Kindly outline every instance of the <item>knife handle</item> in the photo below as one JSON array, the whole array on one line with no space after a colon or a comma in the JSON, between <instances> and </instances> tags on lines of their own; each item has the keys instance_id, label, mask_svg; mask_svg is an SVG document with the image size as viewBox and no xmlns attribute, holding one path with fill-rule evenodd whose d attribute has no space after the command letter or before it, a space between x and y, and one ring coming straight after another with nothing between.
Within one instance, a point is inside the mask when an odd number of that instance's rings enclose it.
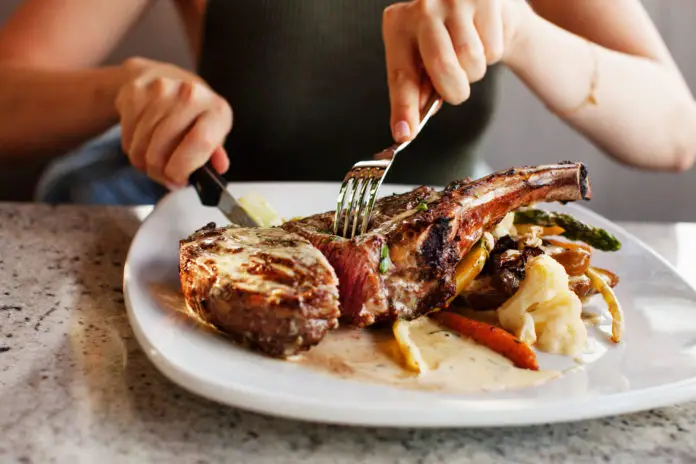
<instances>
[{"instance_id":1,"label":"knife handle","mask_svg":"<svg viewBox=\"0 0 696 464\"><path fill-rule=\"evenodd\" d=\"M227 180L217 172L209 161L202 167L193 172L188 180L194 187L203 205L215 207L219 204L222 193L226 188Z\"/></svg>"}]
</instances>

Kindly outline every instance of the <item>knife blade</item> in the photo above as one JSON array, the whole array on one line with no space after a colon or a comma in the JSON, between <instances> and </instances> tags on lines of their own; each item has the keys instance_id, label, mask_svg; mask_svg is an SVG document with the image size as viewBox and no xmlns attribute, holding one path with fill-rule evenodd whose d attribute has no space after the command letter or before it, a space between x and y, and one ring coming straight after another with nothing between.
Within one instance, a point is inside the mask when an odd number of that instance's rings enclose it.
<instances>
[{"instance_id":1,"label":"knife blade","mask_svg":"<svg viewBox=\"0 0 696 464\"><path fill-rule=\"evenodd\" d=\"M228 220L234 224L244 227L258 227L259 225L244 209L227 189L227 181L208 163L194 172L190 177L190 181L196 190L203 205L218 208Z\"/></svg>"}]
</instances>

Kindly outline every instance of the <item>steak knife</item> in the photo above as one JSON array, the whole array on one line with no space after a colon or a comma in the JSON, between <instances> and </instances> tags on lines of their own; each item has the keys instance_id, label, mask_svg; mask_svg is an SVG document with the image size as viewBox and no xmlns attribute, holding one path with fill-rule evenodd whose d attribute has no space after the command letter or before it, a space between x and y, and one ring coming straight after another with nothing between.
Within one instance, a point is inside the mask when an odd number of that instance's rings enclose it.
<instances>
[{"instance_id":1,"label":"steak knife","mask_svg":"<svg viewBox=\"0 0 696 464\"><path fill-rule=\"evenodd\" d=\"M245 227L258 227L259 225L250 216L227 189L227 180L217 172L209 162L194 172L190 177L190 183L194 186L203 206L216 207L225 215L225 217L234 224Z\"/></svg>"}]
</instances>

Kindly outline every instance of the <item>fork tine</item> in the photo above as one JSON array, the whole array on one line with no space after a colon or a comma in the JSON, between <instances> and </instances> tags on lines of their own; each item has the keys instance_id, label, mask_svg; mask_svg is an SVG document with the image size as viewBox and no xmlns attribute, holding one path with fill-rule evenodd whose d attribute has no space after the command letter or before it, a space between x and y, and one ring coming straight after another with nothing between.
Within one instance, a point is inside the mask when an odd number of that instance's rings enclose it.
<instances>
[{"instance_id":1,"label":"fork tine","mask_svg":"<svg viewBox=\"0 0 696 464\"><path fill-rule=\"evenodd\" d=\"M345 209L345 213L343 225L343 231L342 236L347 237L348 230L350 219L350 213L356 196L355 192L359 182L354 176L351 180L350 188L348 189L349 195L348 201L348 205Z\"/></svg>"},{"instance_id":2,"label":"fork tine","mask_svg":"<svg viewBox=\"0 0 696 464\"><path fill-rule=\"evenodd\" d=\"M337 200L337 205L334 217L333 226L333 234L338 236L338 230L340 226L340 221L341 215L345 201L345 197L351 178L347 176L341 186Z\"/></svg>"},{"instance_id":3,"label":"fork tine","mask_svg":"<svg viewBox=\"0 0 696 464\"><path fill-rule=\"evenodd\" d=\"M352 224L352 229L350 238L355 237L358 223L361 212L363 212L365 204L364 200L367 189L367 187L371 182L372 178L368 173L366 176L362 177L362 181L358 200L353 217Z\"/></svg>"},{"instance_id":4,"label":"fork tine","mask_svg":"<svg viewBox=\"0 0 696 464\"><path fill-rule=\"evenodd\" d=\"M360 213L361 225L358 234L364 234L367 228L365 221L365 215L370 216L369 207L369 200L372 190L374 186L378 180L374 177L370 177L367 183L363 198L361 199L362 207Z\"/></svg>"},{"instance_id":5,"label":"fork tine","mask_svg":"<svg viewBox=\"0 0 696 464\"><path fill-rule=\"evenodd\" d=\"M367 203L367 207L364 209L362 225L361 226L361 234L366 233L372 211L376 200L376 196L380 186L384 178L384 171L380 173L380 178L372 178L373 182L370 188L370 192Z\"/></svg>"},{"instance_id":6,"label":"fork tine","mask_svg":"<svg viewBox=\"0 0 696 464\"><path fill-rule=\"evenodd\" d=\"M356 236L357 223L362 214L362 222L359 235L366 233L379 189L397 153L409 145L410 141L397 143L373 156L373 160L366 160L355 163L344 179L340 189L333 224L333 231L337 236L341 225L341 218L345 216L343 227L343 237L347 237L349 228L352 220L351 239ZM420 113L420 122L417 133L421 131L423 127L441 104L442 100L437 93L433 93ZM344 210L347 192L349 196L348 207ZM366 203L365 198L367 192L369 192Z\"/></svg>"}]
</instances>

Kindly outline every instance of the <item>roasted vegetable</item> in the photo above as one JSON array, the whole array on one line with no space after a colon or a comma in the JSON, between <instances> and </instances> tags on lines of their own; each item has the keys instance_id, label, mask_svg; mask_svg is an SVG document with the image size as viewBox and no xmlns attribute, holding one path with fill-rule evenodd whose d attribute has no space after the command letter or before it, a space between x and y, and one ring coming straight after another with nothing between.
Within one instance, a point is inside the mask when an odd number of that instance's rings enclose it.
<instances>
[{"instance_id":1,"label":"roasted vegetable","mask_svg":"<svg viewBox=\"0 0 696 464\"><path fill-rule=\"evenodd\" d=\"M471 319L452 312L436 312L430 316L444 326L457 333L487 347L492 350L511 360L516 367L525 369L538 370L538 364L536 356L529 346L516 338L511 334L504 330L489 324Z\"/></svg>"},{"instance_id":2,"label":"roasted vegetable","mask_svg":"<svg viewBox=\"0 0 696 464\"><path fill-rule=\"evenodd\" d=\"M392 326L393 333L400 351L404 359L404 363L408 369L419 374L427 372L431 369L424 360L419 347L412 339L410 333L411 325L415 321L397 320Z\"/></svg>"},{"instance_id":3,"label":"roasted vegetable","mask_svg":"<svg viewBox=\"0 0 696 464\"><path fill-rule=\"evenodd\" d=\"M534 257L544 253L543 249L532 246L526 246L523 240L516 240L509 236L505 236L498 240L490 254L490 258L486 264L484 272L492 276L491 282L494 287L505 294L509 296L513 295L525 277L525 268L527 261Z\"/></svg>"},{"instance_id":4,"label":"roasted vegetable","mask_svg":"<svg viewBox=\"0 0 696 464\"><path fill-rule=\"evenodd\" d=\"M561 227L564 231L561 235L571 240L584 242L596 249L604 251L616 251L620 249L621 245L620 241L614 236L605 230L585 224L578 220L567 214L551 212L535 209L525 209L516 211L515 216L515 224L532 224L547 227L557 226Z\"/></svg>"},{"instance_id":5,"label":"roasted vegetable","mask_svg":"<svg viewBox=\"0 0 696 464\"><path fill-rule=\"evenodd\" d=\"M587 338L587 331L581 319L582 303L578 296L569 289L569 278L562 265L548 255L544 254L533 258L527 263L525 278L516 293L497 309L501 326L526 343L548 353L567 355L577 355L584 349Z\"/></svg>"},{"instance_id":6,"label":"roasted vegetable","mask_svg":"<svg viewBox=\"0 0 696 464\"><path fill-rule=\"evenodd\" d=\"M608 310L612 317L612 336L611 338L614 343L618 343L621 339L623 331L623 316L621 306L609 283L605 280L600 272L593 268L589 268L586 275L589 277L594 288L601 293L608 306Z\"/></svg>"},{"instance_id":7,"label":"roasted vegetable","mask_svg":"<svg viewBox=\"0 0 696 464\"><path fill-rule=\"evenodd\" d=\"M557 261L562 264L569 276L580 276L585 274L590 265L591 257L591 250L589 246L585 245L546 239L545 241L546 247L544 251Z\"/></svg>"},{"instance_id":8,"label":"roasted vegetable","mask_svg":"<svg viewBox=\"0 0 696 464\"><path fill-rule=\"evenodd\" d=\"M455 278L456 286L455 295L448 300L448 305L481 273L488 258L488 248L485 240L480 240L456 267L455 272Z\"/></svg>"}]
</instances>

